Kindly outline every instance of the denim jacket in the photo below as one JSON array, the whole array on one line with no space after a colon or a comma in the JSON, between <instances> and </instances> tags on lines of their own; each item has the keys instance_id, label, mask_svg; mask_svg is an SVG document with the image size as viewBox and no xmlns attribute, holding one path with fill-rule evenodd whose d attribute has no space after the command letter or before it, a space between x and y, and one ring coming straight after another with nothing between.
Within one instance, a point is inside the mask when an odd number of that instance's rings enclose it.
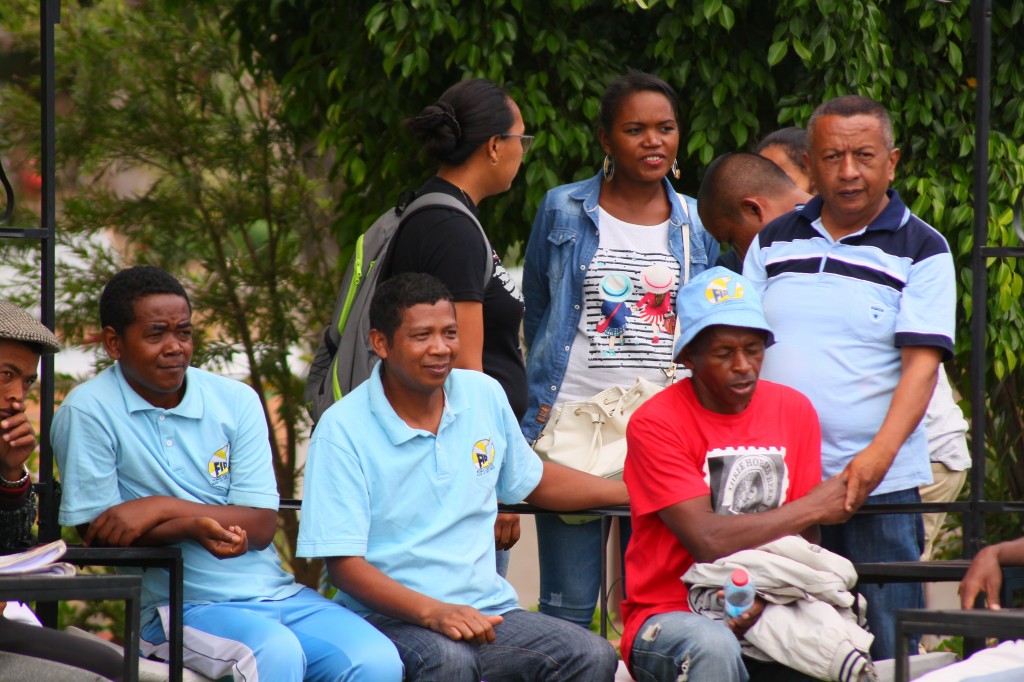
<instances>
[{"instance_id":1,"label":"denim jacket","mask_svg":"<svg viewBox=\"0 0 1024 682\"><path fill-rule=\"evenodd\" d=\"M590 179L558 187L547 192L537 213L525 253L523 291L526 302L524 321L525 340L528 347L526 368L529 390L529 405L521 424L524 435L531 444L538 437L548 418L567 369L571 348L583 309L583 287L585 274L599 246L598 225L598 201L602 180L601 173ZM662 184L671 203L670 224L672 228L686 226L690 235L690 277L695 276L715 263L719 250L718 244L704 229L697 212L696 201L686 196L688 219L679 197L666 177ZM683 269L683 248L681 230L669 229L669 250Z\"/></svg>"}]
</instances>

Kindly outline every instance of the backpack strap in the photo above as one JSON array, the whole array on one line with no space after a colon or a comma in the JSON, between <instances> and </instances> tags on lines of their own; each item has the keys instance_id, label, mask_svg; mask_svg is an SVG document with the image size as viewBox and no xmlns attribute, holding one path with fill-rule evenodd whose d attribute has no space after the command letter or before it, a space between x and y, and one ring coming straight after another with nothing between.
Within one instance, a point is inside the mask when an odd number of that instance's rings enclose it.
<instances>
[{"instance_id":1,"label":"backpack strap","mask_svg":"<svg viewBox=\"0 0 1024 682\"><path fill-rule=\"evenodd\" d=\"M460 200L448 194L440 192L428 192L403 205L403 199L408 193L400 195L396 210L401 217L400 231L406 220L419 211L429 208L443 207L459 211L468 217L477 226L485 247L485 270L483 282L483 290L486 291L494 272L494 266L492 254L492 248L482 225L470 209ZM397 240L399 232L396 232L394 240ZM385 272L390 271L390 258L388 268Z\"/></svg>"}]
</instances>

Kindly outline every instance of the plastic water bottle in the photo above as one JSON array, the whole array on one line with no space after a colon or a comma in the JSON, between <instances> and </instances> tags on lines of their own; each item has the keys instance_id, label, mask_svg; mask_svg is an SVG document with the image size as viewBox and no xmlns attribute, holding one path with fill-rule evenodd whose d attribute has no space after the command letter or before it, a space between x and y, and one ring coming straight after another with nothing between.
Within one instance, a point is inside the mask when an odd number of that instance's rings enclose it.
<instances>
[{"instance_id":1,"label":"plastic water bottle","mask_svg":"<svg viewBox=\"0 0 1024 682\"><path fill-rule=\"evenodd\" d=\"M725 612L728 618L736 618L746 612L753 604L756 593L756 589L747 572L742 569L735 569L727 580L724 586Z\"/></svg>"}]
</instances>

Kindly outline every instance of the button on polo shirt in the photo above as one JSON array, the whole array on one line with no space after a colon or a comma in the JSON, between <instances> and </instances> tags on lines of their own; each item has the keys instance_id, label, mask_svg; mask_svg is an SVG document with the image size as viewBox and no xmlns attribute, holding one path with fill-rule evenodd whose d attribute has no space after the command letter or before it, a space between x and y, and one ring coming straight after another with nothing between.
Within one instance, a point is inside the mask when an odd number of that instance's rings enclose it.
<instances>
[{"instance_id":1,"label":"button on polo shirt","mask_svg":"<svg viewBox=\"0 0 1024 682\"><path fill-rule=\"evenodd\" d=\"M297 552L302 557L359 556L404 586L445 602L470 605L487 614L499 614L518 606L513 586L496 574L493 529L498 501L517 504L539 484L543 464L526 443L499 383L481 373L454 369L445 384L446 404L437 435L409 427L395 412L382 391L379 363L370 378L323 415L312 438L306 466L305 489ZM372 611L342 592L337 601L364 615Z\"/></svg>"}]
</instances>

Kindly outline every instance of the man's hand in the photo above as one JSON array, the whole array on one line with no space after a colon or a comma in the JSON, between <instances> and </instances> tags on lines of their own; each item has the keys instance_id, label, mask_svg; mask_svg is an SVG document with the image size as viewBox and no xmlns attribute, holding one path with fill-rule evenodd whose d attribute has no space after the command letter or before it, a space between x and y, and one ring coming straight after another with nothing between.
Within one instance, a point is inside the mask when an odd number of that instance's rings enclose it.
<instances>
[{"instance_id":1,"label":"man's hand","mask_svg":"<svg viewBox=\"0 0 1024 682\"><path fill-rule=\"evenodd\" d=\"M941 348L931 346L902 346L901 351L902 373L895 389L886 415L871 443L853 457L844 471L849 479L846 507L851 513L857 511L883 479L902 446L918 426L933 395L938 378L939 365L942 354Z\"/></svg>"},{"instance_id":2,"label":"man's hand","mask_svg":"<svg viewBox=\"0 0 1024 682\"><path fill-rule=\"evenodd\" d=\"M807 505L819 515L817 523L823 525L843 523L853 515L847 509L846 505L848 493L848 481L845 474L840 474L823 481L815 486L802 498L797 502Z\"/></svg>"},{"instance_id":3,"label":"man's hand","mask_svg":"<svg viewBox=\"0 0 1024 682\"><path fill-rule=\"evenodd\" d=\"M498 513L494 529L496 549L501 550L507 550L512 548L518 541L520 537L520 519L518 514L504 513Z\"/></svg>"},{"instance_id":4,"label":"man's hand","mask_svg":"<svg viewBox=\"0 0 1024 682\"><path fill-rule=\"evenodd\" d=\"M733 632L737 639L742 640L748 630L756 623L766 606L766 602L760 597L756 597L750 608L738 617L726 619L726 626ZM719 590L718 595L724 604L724 590Z\"/></svg>"},{"instance_id":5,"label":"man's hand","mask_svg":"<svg viewBox=\"0 0 1024 682\"><path fill-rule=\"evenodd\" d=\"M0 476L9 481L16 481L22 478L25 463L36 447L37 441L33 427L25 412L25 406L23 402L14 401L10 403L13 414L0 421Z\"/></svg>"},{"instance_id":6,"label":"man's hand","mask_svg":"<svg viewBox=\"0 0 1024 682\"><path fill-rule=\"evenodd\" d=\"M165 520L160 511L158 502L152 498L140 498L118 504L106 510L91 522L83 540L83 545L114 546L127 547Z\"/></svg>"},{"instance_id":7,"label":"man's hand","mask_svg":"<svg viewBox=\"0 0 1024 682\"><path fill-rule=\"evenodd\" d=\"M846 500L846 509L851 513L856 512L863 504L865 500L884 478L890 467L896 453L886 454L873 445L869 445L852 459L843 472L848 478L848 486Z\"/></svg>"},{"instance_id":8,"label":"man's hand","mask_svg":"<svg viewBox=\"0 0 1024 682\"><path fill-rule=\"evenodd\" d=\"M960 584L959 590L962 609L972 609L979 594L985 592L987 604L989 609L998 610L1002 607L999 602L1003 575L998 556L998 546L990 546L981 550L972 561L968 570Z\"/></svg>"},{"instance_id":9,"label":"man's hand","mask_svg":"<svg viewBox=\"0 0 1024 682\"><path fill-rule=\"evenodd\" d=\"M456 604L440 603L433 611L427 614L425 625L430 629L446 636L455 641L475 642L479 644L492 643L495 639L494 627L504 621L502 616L488 616L469 606Z\"/></svg>"},{"instance_id":10,"label":"man's hand","mask_svg":"<svg viewBox=\"0 0 1024 682\"><path fill-rule=\"evenodd\" d=\"M231 558L243 555L248 551L248 542L245 530L238 526L223 527L214 519L207 517L196 517L193 529L194 533L194 539L198 542L214 556L219 559Z\"/></svg>"}]
</instances>

